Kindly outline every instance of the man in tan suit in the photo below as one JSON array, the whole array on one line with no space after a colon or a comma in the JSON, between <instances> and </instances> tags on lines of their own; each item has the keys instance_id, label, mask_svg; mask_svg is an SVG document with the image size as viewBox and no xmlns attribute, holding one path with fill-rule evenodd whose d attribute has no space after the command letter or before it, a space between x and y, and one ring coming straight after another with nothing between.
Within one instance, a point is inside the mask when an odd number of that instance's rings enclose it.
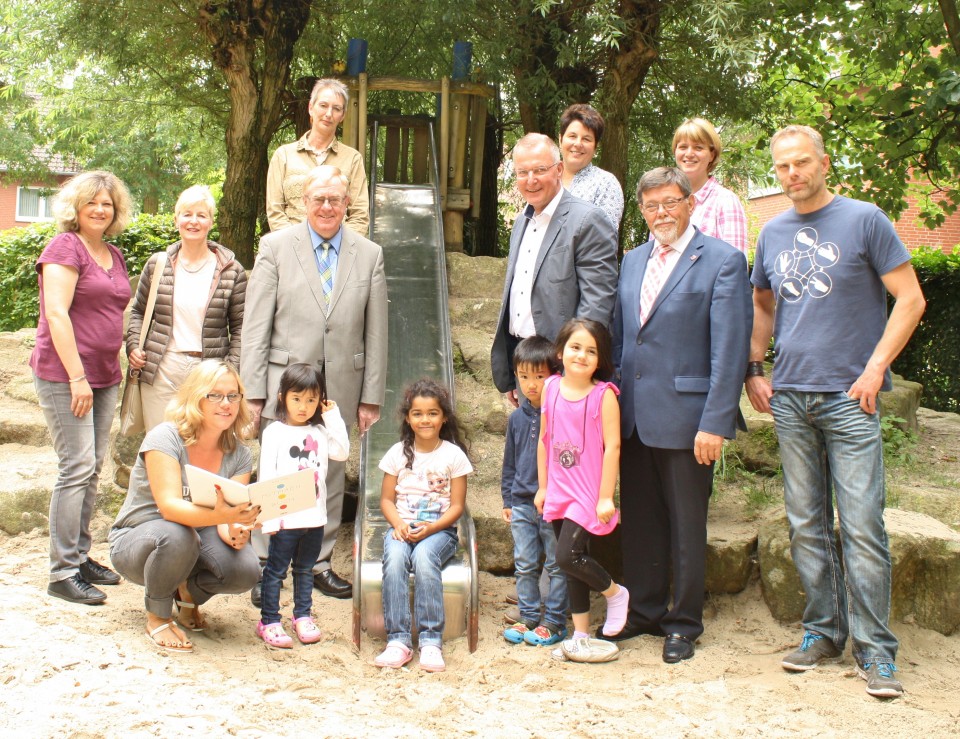
<instances>
[{"instance_id":1,"label":"man in tan suit","mask_svg":"<svg viewBox=\"0 0 960 739\"><path fill-rule=\"evenodd\" d=\"M314 168L304 180L303 193L307 221L263 236L247 288L240 367L248 401L258 424L260 416L273 421L280 376L290 363L307 362L325 371L328 396L335 401L348 425L355 418L362 436L378 419L384 399L387 358L387 296L382 249L342 224L350 202L347 178L335 167L324 165ZM327 517L323 546L315 571L315 585L325 594L340 598L351 597L352 586L331 570L329 561L342 514L345 463L330 461L327 477ZM325 296L321 271L329 262L333 275L329 301Z\"/></svg>"}]
</instances>

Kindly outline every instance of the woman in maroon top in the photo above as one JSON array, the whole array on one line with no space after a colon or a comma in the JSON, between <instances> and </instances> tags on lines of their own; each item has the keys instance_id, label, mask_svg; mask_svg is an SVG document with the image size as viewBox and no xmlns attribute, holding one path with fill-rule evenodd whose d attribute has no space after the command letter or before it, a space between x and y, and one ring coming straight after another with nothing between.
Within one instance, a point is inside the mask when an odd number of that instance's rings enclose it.
<instances>
[{"instance_id":1,"label":"woman in maroon top","mask_svg":"<svg viewBox=\"0 0 960 739\"><path fill-rule=\"evenodd\" d=\"M115 175L104 171L92 171L75 176L62 187L55 201L54 211L60 233L49 242L37 262L40 297L40 313L35 347L30 360L37 394L59 459L59 475L51 496L49 523L51 572L48 594L76 603L99 604L107 598L96 586L120 583L119 575L89 558L91 539L89 527L122 377L118 357L123 337L123 314L131 294L126 264L119 250L104 240L123 231L130 217L131 201L126 186Z\"/></svg>"}]
</instances>

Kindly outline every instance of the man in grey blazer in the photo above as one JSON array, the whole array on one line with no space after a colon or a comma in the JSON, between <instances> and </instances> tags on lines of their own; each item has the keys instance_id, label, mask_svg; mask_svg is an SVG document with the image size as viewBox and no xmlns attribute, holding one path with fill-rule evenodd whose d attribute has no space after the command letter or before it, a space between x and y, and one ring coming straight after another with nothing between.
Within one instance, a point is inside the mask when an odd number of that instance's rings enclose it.
<instances>
[{"instance_id":1,"label":"man in grey blazer","mask_svg":"<svg viewBox=\"0 0 960 739\"><path fill-rule=\"evenodd\" d=\"M533 133L522 137L513 148L513 161L518 190L528 205L517 218L512 231L502 306L491 352L492 373L495 385L517 406L512 354L519 340L535 335L554 341L564 322L575 317L589 318L610 326L617 282L617 232L600 208L569 194L562 186L561 178L563 166L557 144L545 135Z\"/></svg>"},{"instance_id":2,"label":"man in grey blazer","mask_svg":"<svg viewBox=\"0 0 960 739\"><path fill-rule=\"evenodd\" d=\"M308 362L325 372L328 397L335 401L348 424L356 418L361 436L378 420L385 393L387 354L387 293L382 250L377 244L342 226L349 202L347 180L336 166L318 166L307 175L303 187L307 221L263 236L247 288L240 367L247 398L256 417L273 420L281 373L291 363ZM315 584L325 594L340 598L351 597L351 585L331 571L329 561L342 514L345 464L330 460L327 478L327 517L323 546L315 572ZM329 259L334 274L328 308L320 270L324 242L329 243Z\"/></svg>"},{"instance_id":3,"label":"man in grey blazer","mask_svg":"<svg viewBox=\"0 0 960 739\"><path fill-rule=\"evenodd\" d=\"M628 623L616 639L625 639L642 633L664 635L663 661L676 662L694 656L694 643L703 631L704 571L707 508L712 489L713 465L720 455L725 438L734 438L739 417L739 401L747 364L753 312L745 256L729 244L701 233L689 222L695 203L688 178L676 168L661 167L642 175L636 194L653 239L626 254L622 265L614 317L614 361L620 381L622 438L620 476L621 528L624 580L631 597Z\"/></svg>"}]
</instances>

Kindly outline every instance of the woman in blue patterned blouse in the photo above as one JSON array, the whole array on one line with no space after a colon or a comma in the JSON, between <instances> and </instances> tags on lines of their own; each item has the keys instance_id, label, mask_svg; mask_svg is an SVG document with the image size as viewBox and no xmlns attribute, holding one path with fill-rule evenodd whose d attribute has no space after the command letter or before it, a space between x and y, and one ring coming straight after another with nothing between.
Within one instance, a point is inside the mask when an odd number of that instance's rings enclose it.
<instances>
[{"instance_id":1,"label":"woman in blue patterned blouse","mask_svg":"<svg viewBox=\"0 0 960 739\"><path fill-rule=\"evenodd\" d=\"M591 164L604 131L604 119L592 106L585 104L575 104L568 107L563 113L560 120L560 145L564 167L562 179L564 187L572 194L596 205L602 209L615 228L619 229L624 206L624 198L621 185L613 174Z\"/></svg>"}]
</instances>

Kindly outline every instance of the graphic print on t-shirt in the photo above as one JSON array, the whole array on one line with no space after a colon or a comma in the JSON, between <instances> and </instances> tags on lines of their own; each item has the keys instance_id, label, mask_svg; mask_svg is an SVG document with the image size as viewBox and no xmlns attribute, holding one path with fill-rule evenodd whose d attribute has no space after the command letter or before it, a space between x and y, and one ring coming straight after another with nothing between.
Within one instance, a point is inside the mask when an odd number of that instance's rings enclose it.
<instances>
[{"instance_id":1,"label":"graphic print on t-shirt","mask_svg":"<svg viewBox=\"0 0 960 739\"><path fill-rule=\"evenodd\" d=\"M405 468L398 477L398 483L402 483L406 487L411 485L421 490L430 491L419 495L413 492L407 493L407 505L415 521L433 522L439 519L443 512L443 501L450 499L450 478L444 470L437 471L429 470L417 472Z\"/></svg>"},{"instance_id":2,"label":"graphic print on t-shirt","mask_svg":"<svg viewBox=\"0 0 960 739\"><path fill-rule=\"evenodd\" d=\"M793 249L784 251L776 258L775 271L784 278L779 289L779 297L788 302L798 302L806 292L813 298L821 298L831 293L833 282L827 271L839 262L840 252L836 244L829 242L819 243L817 231L809 226L798 230L794 237Z\"/></svg>"}]
</instances>

